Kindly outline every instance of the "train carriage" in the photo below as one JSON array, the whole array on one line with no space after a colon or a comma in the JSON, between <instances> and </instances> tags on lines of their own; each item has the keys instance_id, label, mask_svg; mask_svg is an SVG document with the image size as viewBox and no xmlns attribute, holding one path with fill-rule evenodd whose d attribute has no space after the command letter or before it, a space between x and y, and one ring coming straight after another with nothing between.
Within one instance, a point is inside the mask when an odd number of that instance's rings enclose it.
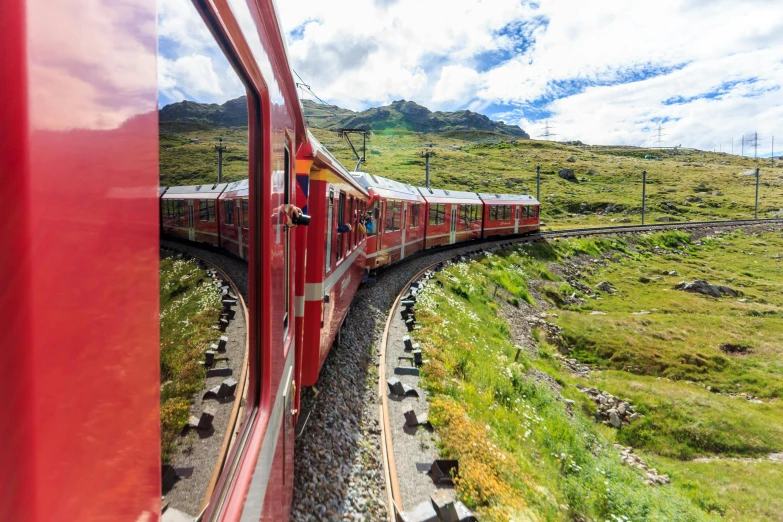
<instances>
[{"instance_id":1,"label":"train carriage","mask_svg":"<svg viewBox=\"0 0 783 522\"><path fill-rule=\"evenodd\" d=\"M421 187L417 189L426 201L426 225L425 248L452 244L481 238L482 209L483 205L477 193L469 192L437 189Z\"/></svg>"},{"instance_id":2,"label":"train carriage","mask_svg":"<svg viewBox=\"0 0 783 522\"><path fill-rule=\"evenodd\" d=\"M164 233L190 240L210 244L214 246L220 246L220 221L218 209L218 199L226 187L226 183L225 184L201 185L175 187L169 187L161 197L161 206L162 226Z\"/></svg>"},{"instance_id":3,"label":"train carriage","mask_svg":"<svg viewBox=\"0 0 783 522\"><path fill-rule=\"evenodd\" d=\"M221 247L244 259L247 259L250 215L249 210L249 183L247 179L228 184L218 200L220 223L219 231Z\"/></svg>"},{"instance_id":4,"label":"train carriage","mask_svg":"<svg viewBox=\"0 0 783 522\"><path fill-rule=\"evenodd\" d=\"M483 232L482 237L487 238L498 236L519 234L539 230L539 202L531 196L527 195L494 194L486 193L479 193L479 196L484 203L483 216Z\"/></svg>"},{"instance_id":5,"label":"train carriage","mask_svg":"<svg viewBox=\"0 0 783 522\"><path fill-rule=\"evenodd\" d=\"M425 216L426 202L416 188L410 185L365 173L360 173L356 178L368 191L371 198L370 213L367 225L367 267L373 269L396 262L424 248Z\"/></svg>"},{"instance_id":6,"label":"train carriage","mask_svg":"<svg viewBox=\"0 0 783 522\"><path fill-rule=\"evenodd\" d=\"M311 220L307 228L307 265L303 292L297 291L297 300L303 300L303 342L301 362L301 384L306 387L315 384L320 369L336 337L364 274L366 235L362 233L358 225L361 217L367 210L369 195L359 182L310 134L308 143L304 145L297 155L297 176L307 175L306 204Z\"/></svg>"}]
</instances>

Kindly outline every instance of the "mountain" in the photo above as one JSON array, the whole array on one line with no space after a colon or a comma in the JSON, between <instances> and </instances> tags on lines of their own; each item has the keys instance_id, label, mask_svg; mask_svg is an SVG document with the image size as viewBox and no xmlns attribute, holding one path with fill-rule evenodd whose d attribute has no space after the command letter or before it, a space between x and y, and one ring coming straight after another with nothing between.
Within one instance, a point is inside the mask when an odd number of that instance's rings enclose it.
<instances>
[{"instance_id":1,"label":"mountain","mask_svg":"<svg viewBox=\"0 0 783 522\"><path fill-rule=\"evenodd\" d=\"M159 122L187 122L212 126L228 127L247 126L248 115L246 97L242 96L228 101L221 105L217 104L207 104L190 101L185 101L169 104L159 110Z\"/></svg>"},{"instance_id":2,"label":"mountain","mask_svg":"<svg viewBox=\"0 0 783 522\"><path fill-rule=\"evenodd\" d=\"M486 116L467 110L452 112L432 111L412 101L398 100L387 106L371 108L361 112L355 112L330 105L322 105L309 100L302 100L305 115L312 127L331 130L341 128L357 128L377 131L391 129L428 133L439 133L453 131L485 131L527 139L529 135L518 126L492 120Z\"/></svg>"},{"instance_id":3,"label":"mountain","mask_svg":"<svg viewBox=\"0 0 783 522\"><path fill-rule=\"evenodd\" d=\"M331 130L342 128L357 128L377 131L386 130L404 130L426 133L438 133L460 131L480 131L512 136L526 139L530 136L518 126L492 120L486 116L467 110L452 112L432 111L414 102L402 100L396 101L387 106L371 108L361 112L355 112L332 105L322 105L309 100L302 100L305 115L311 127ZM161 123L179 124L186 123L196 127L202 125L225 127L247 126L247 108L244 96L219 105L185 101L170 104L159 110L159 119Z\"/></svg>"}]
</instances>

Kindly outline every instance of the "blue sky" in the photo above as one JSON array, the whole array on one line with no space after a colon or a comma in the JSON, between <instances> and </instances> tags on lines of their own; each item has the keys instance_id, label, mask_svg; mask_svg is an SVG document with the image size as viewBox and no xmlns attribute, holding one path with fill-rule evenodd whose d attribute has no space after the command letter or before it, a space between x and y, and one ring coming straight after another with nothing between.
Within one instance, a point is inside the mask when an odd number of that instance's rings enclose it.
<instances>
[{"instance_id":1,"label":"blue sky","mask_svg":"<svg viewBox=\"0 0 783 522\"><path fill-rule=\"evenodd\" d=\"M665 0L629 2L625 0L541 0L535 3L516 0L367 0L288 0L277 4L293 67L322 99L356 111L402 99L413 100L434 110L470 109L521 127L535 137L541 135L547 121L561 139L600 144L656 145L658 123L664 126L665 144L727 150L744 135L757 131L762 148L768 148L776 131L783 146L783 93L783 24L779 0ZM202 25L188 0L162 0L160 9L161 105L186 98L219 103L243 93L217 48L195 25Z\"/></svg>"}]
</instances>

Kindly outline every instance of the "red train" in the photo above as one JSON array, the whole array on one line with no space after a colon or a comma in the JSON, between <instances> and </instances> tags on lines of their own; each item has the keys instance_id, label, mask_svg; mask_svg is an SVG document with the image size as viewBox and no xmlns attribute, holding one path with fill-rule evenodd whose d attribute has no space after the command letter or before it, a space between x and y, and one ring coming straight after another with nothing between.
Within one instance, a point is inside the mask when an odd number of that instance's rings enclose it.
<instances>
[{"instance_id":1,"label":"red train","mask_svg":"<svg viewBox=\"0 0 783 522\"><path fill-rule=\"evenodd\" d=\"M307 132L273 0L193 2L195 17L172 9L159 16L156 0L134 0L132 7L106 1L84 9L67 2L7 0L0 18L0 75L4 80L4 103L0 105L0 171L9 182L0 184L0 201L3 205L0 312L7 325L0 376L9 391L0 436L0 469L9 470L0 480L0 520L28 521L159 520L161 501L159 398L158 263L160 230L224 248L248 261L249 357L246 415L202 521L285 520L289 517L293 478L293 436L301 387L313 384L365 270L392 263L426 247L535 229L539 207L535 200L419 189L373 176L350 174ZM172 85L178 73L203 93L228 92L246 96L247 180L234 183L157 189L163 162L159 99L182 95ZM276 211L285 204L295 204L313 216L309 225L290 230L280 224ZM221 60L227 67L204 84L194 80L193 72ZM180 47L197 41L199 53L207 43L218 51L192 68L194 54ZM173 145L197 152L174 125L167 132ZM158 41L159 37L185 27L184 36ZM236 82L220 84L228 71L236 75Z\"/></svg>"}]
</instances>

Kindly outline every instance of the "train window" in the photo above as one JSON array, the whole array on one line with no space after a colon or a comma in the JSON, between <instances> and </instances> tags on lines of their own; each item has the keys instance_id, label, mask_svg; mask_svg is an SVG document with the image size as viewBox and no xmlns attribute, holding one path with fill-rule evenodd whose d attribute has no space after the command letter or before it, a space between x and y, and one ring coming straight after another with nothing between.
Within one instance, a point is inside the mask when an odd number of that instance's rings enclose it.
<instances>
[{"instance_id":1,"label":"train window","mask_svg":"<svg viewBox=\"0 0 783 522\"><path fill-rule=\"evenodd\" d=\"M344 226L346 195L342 191L339 195L339 201L338 206L336 210L338 214L337 217L337 221L338 227ZM337 250L336 254L338 260L342 259L343 255L343 244L344 246L343 236L338 229L337 242Z\"/></svg>"},{"instance_id":2,"label":"train window","mask_svg":"<svg viewBox=\"0 0 783 522\"><path fill-rule=\"evenodd\" d=\"M368 212L368 219L366 223L367 235L370 236L376 236L378 227L380 212L380 208L379 200L375 200L371 205Z\"/></svg>"},{"instance_id":3,"label":"train window","mask_svg":"<svg viewBox=\"0 0 783 522\"><path fill-rule=\"evenodd\" d=\"M249 219L249 204L248 199L241 199L241 220L243 229L248 229Z\"/></svg>"},{"instance_id":4,"label":"train window","mask_svg":"<svg viewBox=\"0 0 783 522\"><path fill-rule=\"evenodd\" d=\"M333 189L330 188L328 198L327 223L327 227L325 255L325 272L328 273L331 271L332 237L333 221L334 193Z\"/></svg>"},{"instance_id":5,"label":"train window","mask_svg":"<svg viewBox=\"0 0 783 522\"><path fill-rule=\"evenodd\" d=\"M177 201L177 224L181 224L180 223L182 219L185 215L185 200L181 199Z\"/></svg>"},{"instance_id":6,"label":"train window","mask_svg":"<svg viewBox=\"0 0 783 522\"><path fill-rule=\"evenodd\" d=\"M410 215L410 219L409 228L413 229L418 228L419 224L420 207L420 203L413 203L411 206Z\"/></svg>"},{"instance_id":7,"label":"train window","mask_svg":"<svg viewBox=\"0 0 783 522\"><path fill-rule=\"evenodd\" d=\"M234 203L232 199L224 200L224 208L225 224L233 226L234 224Z\"/></svg>"},{"instance_id":8,"label":"train window","mask_svg":"<svg viewBox=\"0 0 783 522\"><path fill-rule=\"evenodd\" d=\"M200 221L205 222L215 222L215 201L206 201L202 200L199 201Z\"/></svg>"},{"instance_id":9,"label":"train window","mask_svg":"<svg viewBox=\"0 0 783 522\"><path fill-rule=\"evenodd\" d=\"M492 220L496 220L497 218L497 206L493 205L490 205L489 214L489 219Z\"/></svg>"},{"instance_id":10,"label":"train window","mask_svg":"<svg viewBox=\"0 0 783 522\"><path fill-rule=\"evenodd\" d=\"M395 232L401 230L402 208L402 202L400 201L388 200L386 205L385 228L385 232Z\"/></svg>"},{"instance_id":11,"label":"train window","mask_svg":"<svg viewBox=\"0 0 783 522\"><path fill-rule=\"evenodd\" d=\"M429 221L429 225L436 225L445 223L445 204L430 204Z\"/></svg>"}]
</instances>

